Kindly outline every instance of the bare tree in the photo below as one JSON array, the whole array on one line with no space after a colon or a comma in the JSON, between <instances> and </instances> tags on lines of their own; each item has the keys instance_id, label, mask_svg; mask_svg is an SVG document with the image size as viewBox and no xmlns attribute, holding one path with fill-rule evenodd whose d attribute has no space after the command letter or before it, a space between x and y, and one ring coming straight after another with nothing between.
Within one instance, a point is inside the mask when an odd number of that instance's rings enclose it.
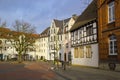
<instances>
[{"instance_id":1,"label":"bare tree","mask_svg":"<svg viewBox=\"0 0 120 80\"><path fill-rule=\"evenodd\" d=\"M0 27L7 27L6 21L2 21L0 17Z\"/></svg>"},{"instance_id":2,"label":"bare tree","mask_svg":"<svg viewBox=\"0 0 120 80\"><path fill-rule=\"evenodd\" d=\"M15 31L13 31L12 36L11 42L12 44L15 48L18 53L18 61L21 62L23 61L24 57L23 55L25 55L27 50L32 47L33 47L33 45L35 41L36 38L38 37L37 34L34 34L35 30L35 28L30 25L30 24L26 22L22 22L17 20L16 22L15 20L15 25L14 23L13 27Z\"/></svg>"},{"instance_id":3,"label":"bare tree","mask_svg":"<svg viewBox=\"0 0 120 80\"><path fill-rule=\"evenodd\" d=\"M13 29L18 32L33 33L37 32L35 31L35 27L30 24L30 23L22 21L16 20L14 26L13 24Z\"/></svg>"},{"instance_id":4,"label":"bare tree","mask_svg":"<svg viewBox=\"0 0 120 80\"><path fill-rule=\"evenodd\" d=\"M54 66L56 63L56 68L60 67L59 66L59 64L58 53L60 49L59 44L58 36L56 32L55 31L55 36L54 43L55 41L54 46L54 51L55 49L54 58Z\"/></svg>"}]
</instances>

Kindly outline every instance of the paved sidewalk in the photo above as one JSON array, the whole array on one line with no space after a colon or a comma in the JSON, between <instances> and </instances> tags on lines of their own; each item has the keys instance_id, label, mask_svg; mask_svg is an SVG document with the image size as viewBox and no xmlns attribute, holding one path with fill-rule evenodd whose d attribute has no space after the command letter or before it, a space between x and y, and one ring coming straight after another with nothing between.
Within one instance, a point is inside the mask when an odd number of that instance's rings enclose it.
<instances>
[{"instance_id":1,"label":"paved sidewalk","mask_svg":"<svg viewBox=\"0 0 120 80\"><path fill-rule=\"evenodd\" d=\"M94 68L91 68L79 66L69 66L71 67L67 67L66 70L64 70L61 68L53 70L55 73L65 79L62 80L120 80L120 72L105 70L98 69Z\"/></svg>"}]
</instances>

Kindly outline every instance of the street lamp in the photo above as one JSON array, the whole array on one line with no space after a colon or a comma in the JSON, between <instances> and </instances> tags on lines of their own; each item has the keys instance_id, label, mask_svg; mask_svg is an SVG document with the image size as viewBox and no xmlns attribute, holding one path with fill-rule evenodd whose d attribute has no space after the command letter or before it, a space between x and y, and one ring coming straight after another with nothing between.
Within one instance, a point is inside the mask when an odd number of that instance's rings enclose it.
<instances>
[{"instance_id":1,"label":"street lamp","mask_svg":"<svg viewBox=\"0 0 120 80\"><path fill-rule=\"evenodd\" d=\"M1 53L0 58L2 61L2 41L0 39L0 45Z\"/></svg>"}]
</instances>

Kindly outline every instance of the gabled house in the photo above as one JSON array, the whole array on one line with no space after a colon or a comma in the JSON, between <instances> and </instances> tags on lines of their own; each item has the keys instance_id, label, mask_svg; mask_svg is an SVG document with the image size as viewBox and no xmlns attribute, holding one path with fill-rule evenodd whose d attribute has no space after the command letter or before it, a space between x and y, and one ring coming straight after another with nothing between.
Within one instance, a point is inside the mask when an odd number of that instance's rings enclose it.
<instances>
[{"instance_id":1,"label":"gabled house","mask_svg":"<svg viewBox=\"0 0 120 80\"><path fill-rule=\"evenodd\" d=\"M76 14L72 15L72 17L68 20L70 21L66 21L68 22L64 25L64 42L63 40L64 44L64 52L63 56L64 60L62 61L70 62L70 64L72 59L71 50L71 37L70 30L75 22L75 20L76 20L78 16Z\"/></svg>"},{"instance_id":2,"label":"gabled house","mask_svg":"<svg viewBox=\"0 0 120 80\"><path fill-rule=\"evenodd\" d=\"M11 30L7 28L0 27L0 60L7 60L15 56L13 55L17 53L15 50L14 46L10 44L12 43L8 40L11 38L12 34L11 35Z\"/></svg>"},{"instance_id":3,"label":"gabled house","mask_svg":"<svg viewBox=\"0 0 120 80\"><path fill-rule=\"evenodd\" d=\"M49 53L49 41L48 43L49 33L50 27L47 28L40 34L39 45L38 44L39 52L37 55L39 56L39 59L44 60L50 60Z\"/></svg>"},{"instance_id":4,"label":"gabled house","mask_svg":"<svg viewBox=\"0 0 120 80\"><path fill-rule=\"evenodd\" d=\"M58 49L59 48L58 35L57 35L59 30L59 26L60 28L63 24L62 21L54 19L53 20L50 27L49 34L50 34L49 37L49 50L50 60L54 60L57 56L58 58L58 53L56 51L56 47ZM63 40L62 39L62 36L61 34L59 39Z\"/></svg>"},{"instance_id":5,"label":"gabled house","mask_svg":"<svg viewBox=\"0 0 120 80\"><path fill-rule=\"evenodd\" d=\"M99 29L98 27L99 31L99 53L100 65L105 64L103 63L107 64L107 67L109 63L115 63L115 64L119 62L120 62L120 0L98 0L98 19Z\"/></svg>"},{"instance_id":6,"label":"gabled house","mask_svg":"<svg viewBox=\"0 0 120 80\"><path fill-rule=\"evenodd\" d=\"M66 48L65 35L66 37L65 32L65 28L67 24L68 26L68 23L70 19L71 18L66 18L68 19L61 20L63 25L59 28L58 35L59 49L59 60L62 61L67 61ZM60 40L60 36L62 36L61 38Z\"/></svg>"},{"instance_id":7,"label":"gabled house","mask_svg":"<svg viewBox=\"0 0 120 80\"><path fill-rule=\"evenodd\" d=\"M97 0L93 0L83 12L77 19L74 24L70 31L71 31L71 41L72 51L71 49L72 57L72 64L85 66L98 67L98 58L99 60L98 53L98 32L97 17Z\"/></svg>"},{"instance_id":8,"label":"gabled house","mask_svg":"<svg viewBox=\"0 0 120 80\"><path fill-rule=\"evenodd\" d=\"M64 60L63 56L64 57L63 55L64 51L64 41L63 43L64 39L64 25L68 22L70 18L67 19L62 20L58 20L54 19L51 24L50 29L49 44L49 50L50 56L50 60L54 60L56 58L60 60Z\"/></svg>"},{"instance_id":9,"label":"gabled house","mask_svg":"<svg viewBox=\"0 0 120 80\"><path fill-rule=\"evenodd\" d=\"M26 54L26 58L28 58L28 60L36 60L40 59L39 53L40 53L39 47L40 45L40 40L39 42L40 37L39 34L31 34L31 37L30 38L34 40L34 43L30 46L29 46L27 51Z\"/></svg>"}]
</instances>

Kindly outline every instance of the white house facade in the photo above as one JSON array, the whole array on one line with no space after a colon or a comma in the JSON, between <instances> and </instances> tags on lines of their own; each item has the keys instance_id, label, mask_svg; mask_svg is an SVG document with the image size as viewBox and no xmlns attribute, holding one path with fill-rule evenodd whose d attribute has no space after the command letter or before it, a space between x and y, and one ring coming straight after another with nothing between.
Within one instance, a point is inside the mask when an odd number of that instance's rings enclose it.
<instances>
[{"instance_id":1,"label":"white house facade","mask_svg":"<svg viewBox=\"0 0 120 80\"><path fill-rule=\"evenodd\" d=\"M68 22L70 18L62 20L58 20L54 19L51 24L50 29L49 43L49 47L50 59L53 60L56 58L60 60L60 61L64 61L65 46L64 43L65 38L64 35L65 37L64 32L64 25Z\"/></svg>"},{"instance_id":2,"label":"white house facade","mask_svg":"<svg viewBox=\"0 0 120 80\"><path fill-rule=\"evenodd\" d=\"M22 45L22 42L25 42L23 41L21 42L21 40L19 40L23 37L24 39L25 37L23 33L21 36L19 32L11 31L10 29L6 28L0 28L0 60L4 60L5 61L10 60L14 60L12 59L16 60L18 56L18 52L15 47L15 46L18 47L21 43ZM27 51L22 53L22 57L24 57L24 60L35 60L36 58L36 46L30 45L32 46L28 46L26 50ZM32 34L30 38L31 39L33 40L34 39L36 39L36 41L38 36L35 34L34 34ZM12 38L16 37L16 41ZM34 37L33 39L33 35L34 35Z\"/></svg>"},{"instance_id":3,"label":"white house facade","mask_svg":"<svg viewBox=\"0 0 120 80\"><path fill-rule=\"evenodd\" d=\"M2 43L0 46L1 46L0 49L0 54L2 54L2 58L1 56L2 60L6 60L5 61L11 58L17 57L16 56L17 52L13 45L11 45L11 43L8 39L2 38L0 39Z\"/></svg>"},{"instance_id":4,"label":"white house facade","mask_svg":"<svg viewBox=\"0 0 120 80\"><path fill-rule=\"evenodd\" d=\"M57 20L54 19L51 24L49 32L49 50L50 60L54 60L57 56L58 58L58 51L57 53L56 48L59 49L59 47L58 44L59 46L58 39L58 35L57 35L59 28L61 25L58 23L61 21Z\"/></svg>"},{"instance_id":5,"label":"white house facade","mask_svg":"<svg viewBox=\"0 0 120 80\"><path fill-rule=\"evenodd\" d=\"M98 51L98 32L97 17L97 7L96 5L97 3L93 1L85 10L78 18L73 26L71 30L71 42L72 50L71 48L72 58L72 64L78 65L89 66L94 67L98 67L98 61L99 57L98 54L99 56Z\"/></svg>"},{"instance_id":6,"label":"white house facade","mask_svg":"<svg viewBox=\"0 0 120 80\"><path fill-rule=\"evenodd\" d=\"M71 49L71 35L70 30L75 22L76 18L77 20L77 15L73 15L69 20L64 26L64 42L63 40L64 46L64 55L63 53L64 57L64 61L69 62L71 62L72 58Z\"/></svg>"},{"instance_id":7,"label":"white house facade","mask_svg":"<svg viewBox=\"0 0 120 80\"><path fill-rule=\"evenodd\" d=\"M40 43L38 47L40 52L37 54L39 57L39 59L44 60L50 60L49 51L49 44L48 40L49 34L48 35L50 27L46 28L40 35L39 43Z\"/></svg>"}]
</instances>

